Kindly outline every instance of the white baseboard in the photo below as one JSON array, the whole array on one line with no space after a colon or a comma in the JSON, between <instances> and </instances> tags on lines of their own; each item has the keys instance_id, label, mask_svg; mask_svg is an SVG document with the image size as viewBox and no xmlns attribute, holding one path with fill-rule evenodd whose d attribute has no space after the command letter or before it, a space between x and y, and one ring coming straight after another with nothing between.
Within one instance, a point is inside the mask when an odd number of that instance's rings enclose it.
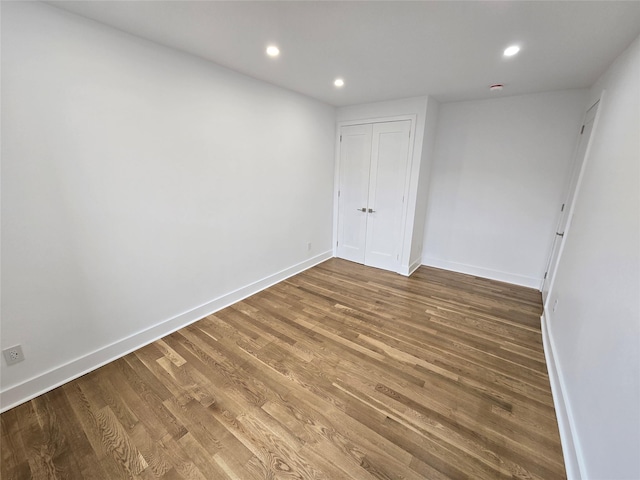
<instances>
[{"instance_id":1,"label":"white baseboard","mask_svg":"<svg viewBox=\"0 0 640 480\"><path fill-rule=\"evenodd\" d=\"M548 327L549 314L546 307L541 317L542 334L545 357L550 381L563 452L566 472L568 480L580 480L584 477L580 473L585 471L578 440L574 434L575 430L571 409L566 397L566 389L562 374L558 364L555 345L551 332Z\"/></svg>"},{"instance_id":2,"label":"white baseboard","mask_svg":"<svg viewBox=\"0 0 640 480\"><path fill-rule=\"evenodd\" d=\"M539 290L541 283L541 279L532 277L489 269L481 267L444 260L431 257L427 257L423 259L422 264L428 266L452 271L475 276L504 282L536 289Z\"/></svg>"},{"instance_id":3,"label":"white baseboard","mask_svg":"<svg viewBox=\"0 0 640 480\"><path fill-rule=\"evenodd\" d=\"M332 251L327 251L241 288L226 294L202 305L129 336L41 374L14 386L10 386L0 393L0 412L3 412L49 391L157 340L209 315L316 265L334 256Z\"/></svg>"},{"instance_id":4,"label":"white baseboard","mask_svg":"<svg viewBox=\"0 0 640 480\"><path fill-rule=\"evenodd\" d=\"M402 266L397 273L398 273L405 276L411 276L422 264L422 260L420 256L419 258L410 263L409 267Z\"/></svg>"}]
</instances>

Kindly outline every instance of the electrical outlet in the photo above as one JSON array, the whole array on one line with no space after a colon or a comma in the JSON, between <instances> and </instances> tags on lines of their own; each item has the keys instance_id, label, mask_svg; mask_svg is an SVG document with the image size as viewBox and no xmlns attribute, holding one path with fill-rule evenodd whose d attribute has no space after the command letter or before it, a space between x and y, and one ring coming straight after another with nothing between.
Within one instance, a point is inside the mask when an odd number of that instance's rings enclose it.
<instances>
[{"instance_id":1,"label":"electrical outlet","mask_svg":"<svg viewBox=\"0 0 640 480\"><path fill-rule=\"evenodd\" d=\"M555 312L558 304L558 299L555 299L554 304L553 302L552 312Z\"/></svg>"},{"instance_id":2,"label":"electrical outlet","mask_svg":"<svg viewBox=\"0 0 640 480\"><path fill-rule=\"evenodd\" d=\"M22 349L20 345L16 345L16 346L8 348L3 350L3 354L8 365L12 365L20 362L24 360L24 355Z\"/></svg>"}]
</instances>

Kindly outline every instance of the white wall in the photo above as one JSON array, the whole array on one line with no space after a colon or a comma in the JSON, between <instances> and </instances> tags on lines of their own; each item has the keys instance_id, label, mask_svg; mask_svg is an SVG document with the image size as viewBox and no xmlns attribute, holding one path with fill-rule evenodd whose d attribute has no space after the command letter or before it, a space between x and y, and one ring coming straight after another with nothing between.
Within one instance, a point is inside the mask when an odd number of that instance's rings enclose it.
<instances>
[{"instance_id":1,"label":"white wall","mask_svg":"<svg viewBox=\"0 0 640 480\"><path fill-rule=\"evenodd\" d=\"M434 147L436 138L439 104L432 96L428 98L425 122L425 126L418 184L418 192L416 201L415 220L412 238L410 260L410 266L411 272L422 264L422 257L424 241L424 234L431 172L434 159Z\"/></svg>"},{"instance_id":2,"label":"white wall","mask_svg":"<svg viewBox=\"0 0 640 480\"><path fill-rule=\"evenodd\" d=\"M417 201L419 190L419 180L427 114L427 105L431 100L426 96L421 96L389 101L341 107L336 110L337 122L369 121L405 115L415 115L416 120L414 127L413 142L411 146L410 183L408 190L407 209L400 269L400 273L407 275L411 270L411 248L416 216ZM335 216L334 228L337 233L337 210Z\"/></svg>"},{"instance_id":3,"label":"white wall","mask_svg":"<svg viewBox=\"0 0 640 480\"><path fill-rule=\"evenodd\" d=\"M2 360L2 408L9 406L211 312L217 308L331 255L334 157L335 109L297 94L248 78L197 58L152 43L40 3L2 1L2 348L22 343L26 361L8 368Z\"/></svg>"},{"instance_id":4,"label":"white wall","mask_svg":"<svg viewBox=\"0 0 640 480\"><path fill-rule=\"evenodd\" d=\"M424 264L527 286L539 289L548 257L572 157L578 137L586 90L563 91L478 101L442 104L440 108L430 190L427 206L423 260Z\"/></svg>"},{"instance_id":5,"label":"white wall","mask_svg":"<svg viewBox=\"0 0 640 480\"><path fill-rule=\"evenodd\" d=\"M555 312L551 309L545 312L577 452L582 479L640 479L640 90L640 37L616 61L590 92L589 105L605 91L587 155L570 226L565 237L565 243L548 304L558 302Z\"/></svg>"}]
</instances>

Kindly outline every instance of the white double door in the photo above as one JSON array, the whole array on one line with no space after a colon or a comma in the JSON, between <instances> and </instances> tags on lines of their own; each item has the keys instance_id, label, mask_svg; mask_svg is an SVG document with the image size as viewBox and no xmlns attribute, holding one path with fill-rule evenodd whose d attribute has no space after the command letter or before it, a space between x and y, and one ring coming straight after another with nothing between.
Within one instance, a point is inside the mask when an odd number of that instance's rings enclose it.
<instances>
[{"instance_id":1,"label":"white double door","mask_svg":"<svg viewBox=\"0 0 640 480\"><path fill-rule=\"evenodd\" d=\"M403 220L405 191L408 183L408 163L411 120L395 121L347 126L341 127L339 162L338 233L337 256L348 260L375 267L395 271L399 268L403 237Z\"/></svg>"}]
</instances>

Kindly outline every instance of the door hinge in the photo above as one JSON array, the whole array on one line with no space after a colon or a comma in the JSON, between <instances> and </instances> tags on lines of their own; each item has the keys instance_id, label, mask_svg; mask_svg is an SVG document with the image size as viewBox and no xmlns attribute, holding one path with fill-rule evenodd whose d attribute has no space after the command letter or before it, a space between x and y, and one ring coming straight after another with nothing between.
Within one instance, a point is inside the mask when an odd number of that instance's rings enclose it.
<instances>
[{"instance_id":1,"label":"door hinge","mask_svg":"<svg viewBox=\"0 0 640 480\"><path fill-rule=\"evenodd\" d=\"M561 207L561 211L562 213L565 207L565 204L563 203Z\"/></svg>"},{"instance_id":2,"label":"door hinge","mask_svg":"<svg viewBox=\"0 0 640 480\"><path fill-rule=\"evenodd\" d=\"M340 190L338 190L338 197L340 197Z\"/></svg>"},{"instance_id":3,"label":"door hinge","mask_svg":"<svg viewBox=\"0 0 640 480\"><path fill-rule=\"evenodd\" d=\"M336 243L336 247L337 247L339 242L337 240Z\"/></svg>"},{"instance_id":4,"label":"door hinge","mask_svg":"<svg viewBox=\"0 0 640 480\"><path fill-rule=\"evenodd\" d=\"M547 278L548 272L545 272L543 280Z\"/></svg>"},{"instance_id":5,"label":"door hinge","mask_svg":"<svg viewBox=\"0 0 640 480\"><path fill-rule=\"evenodd\" d=\"M342 142L342 135L340 135L340 142Z\"/></svg>"},{"instance_id":6,"label":"door hinge","mask_svg":"<svg viewBox=\"0 0 640 480\"><path fill-rule=\"evenodd\" d=\"M585 125L582 125L580 134L583 134L585 127Z\"/></svg>"}]
</instances>

